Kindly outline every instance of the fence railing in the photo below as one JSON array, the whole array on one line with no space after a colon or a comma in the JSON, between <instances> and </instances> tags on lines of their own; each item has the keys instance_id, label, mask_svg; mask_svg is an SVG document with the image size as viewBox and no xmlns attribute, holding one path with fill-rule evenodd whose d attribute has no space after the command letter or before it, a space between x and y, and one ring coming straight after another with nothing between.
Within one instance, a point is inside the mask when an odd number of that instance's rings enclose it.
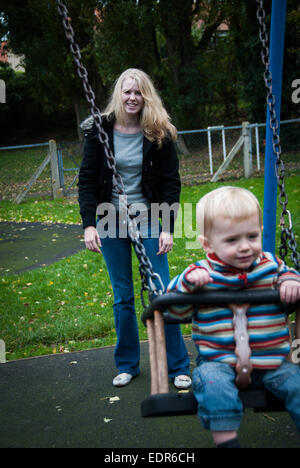
<instances>
[{"instance_id":1,"label":"fence railing","mask_svg":"<svg viewBox=\"0 0 300 468\"><path fill-rule=\"evenodd\" d=\"M178 145L179 154L186 156L197 154L203 156L207 155L210 175L212 176L212 181L216 181L221 174L227 168L229 164L239 151L243 149L243 155L244 173L245 177L249 177L253 174L254 154L256 158L256 167L259 172L261 169L261 148L265 138L259 135L259 129L266 127L266 123L254 123L244 122L243 124L232 126L214 126L203 129L183 131L178 132ZM217 149L218 157L222 152L223 164L216 170L215 168L216 158L214 158L214 152L213 135L216 141L216 135L220 135L219 141L217 145ZM300 123L300 119L281 120L280 125ZM231 135L230 142L232 148L228 151L228 135ZM298 138L298 150L300 147L300 136ZM239 139L244 135L243 142ZM198 143L194 141L198 137ZM300 135L300 129L297 134ZM233 132L235 136L232 137ZM202 138L205 137L206 141Z\"/></svg>"},{"instance_id":2,"label":"fence railing","mask_svg":"<svg viewBox=\"0 0 300 468\"><path fill-rule=\"evenodd\" d=\"M197 163L201 161L204 166L209 168L210 181L217 181L226 170L233 159L240 154L245 177L249 178L253 174L254 156L256 160L256 170L260 172L262 165L261 153L264 146L263 142L265 137L259 130L266 127L266 123L255 123L243 122L243 125L227 126L212 126L205 129L183 131L179 131L177 145L180 157L183 161L190 156L194 157ZM77 180L82 154L82 143L78 142L74 143L57 144L53 139L48 142L37 144L0 147L0 158L2 150L14 150L47 146L47 153L20 192L15 198L16 203L20 203L49 163L51 170L51 188L53 198L69 195ZM299 152L300 146L300 129L296 129L294 133L296 135L294 143ZM300 124L300 119L282 120L279 125Z\"/></svg>"},{"instance_id":3,"label":"fence railing","mask_svg":"<svg viewBox=\"0 0 300 468\"><path fill-rule=\"evenodd\" d=\"M77 181L83 149L83 142L76 142L74 143L59 143L57 147L57 151L58 165L60 181L60 186L63 192L66 196L70 195L72 189Z\"/></svg>"},{"instance_id":4,"label":"fence railing","mask_svg":"<svg viewBox=\"0 0 300 468\"><path fill-rule=\"evenodd\" d=\"M46 155L42 161L31 176L27 183L23 187L20 193L16 196L14 201L19 204L25 197L35 183L38 179L46 167L50 164L51 172L51 187L53 199L59 197L60 185L58 166L57 149L56 140L50 140L49 142L37 144L23 145L14 146L6 147L1 147L0 150L12 150L33 148L42 147L47 147L47 151Z\"/></svg>"}]
</instances>

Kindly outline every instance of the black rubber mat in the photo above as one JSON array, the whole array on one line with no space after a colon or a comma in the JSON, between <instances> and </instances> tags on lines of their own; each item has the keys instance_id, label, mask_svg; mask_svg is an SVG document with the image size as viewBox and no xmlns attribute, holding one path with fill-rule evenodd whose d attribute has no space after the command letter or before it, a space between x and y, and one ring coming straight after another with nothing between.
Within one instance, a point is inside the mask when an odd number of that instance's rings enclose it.
<instances>
[{"instance_id":1,"label":"black rubber mat","mask_svg":"<svg viewBox=\"0 0 300 468\"><path fill-rule=\"evenodd\" d=\"M142 342L141 347L141 374L127 386L122 388L113 387L112 380L116 373L113 354L114 347L105 348L73 353L40 357L8 362L0 365L0 447L85 448L103 448L101 459L112 454L110 449L114 449L114 454L129 453L116 449L145 448L150 453L158 451L162 448L197 454L199 463L200 448L214 448L210 433L203 429L196 415L157 417L141 417L141 402L150 395L150 374L147 342ZM241 447L292 448L300 447L300 436L288 413L255 414L252 410L246 410L239 433ZM195 356L194 343L188 338L186 343L193 363ZM175 392L174 386L170 382L170 391Z\"/></svg>"}]
</instances>

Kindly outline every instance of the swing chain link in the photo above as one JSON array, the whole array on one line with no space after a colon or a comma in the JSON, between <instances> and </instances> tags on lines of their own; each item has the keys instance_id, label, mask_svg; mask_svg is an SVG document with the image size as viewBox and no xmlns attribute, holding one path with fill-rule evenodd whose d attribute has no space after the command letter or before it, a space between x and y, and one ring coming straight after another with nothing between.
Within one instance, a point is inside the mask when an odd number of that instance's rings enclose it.
<instances>
[{"instance_id":1,"label":"swing chain link","mask_svg":"<svg viewBox=\"0 0 300 468\"><path fill-rule=\"evenodd\" d=\"M141 299L144 309L146 306L144 300L143 293L147 290L150 296L158 295L163 293L165 288L159 275L153 271L153 267L146 253L140 232L137 227L136 219L128 204L123 182L121 177L117 171L115 158L110 148L107 134L103 129L101 113L95 102L95 95L88 79L88 72L82 63L80 49L74 39L74 31L71 25L71 20L68 14L68 10L62 0L56 0L58 13L61 17L66 37L69 42L70 48L76 65L77 75L81 78L85 94L86 99L90 105L90 109L98 132L98 140L103 147L108 166L112 173L112 183L114 188L120 196L120 209L126 212L128 227L128 232L132 242L139 261L139 269L141 277Z\"/></svg>"},{"instance_id":2,"label":"swing chain link","mask_svg":"<svg viewBox=\"0 0 300 468\"><path fill-rule=\"evenodd\" d=\"M257 11L256 15L259 23L259 36L262 46L261 52L262 62L265 67L264 76L265 85L267 90L267 96L266 101L269 108L270 116L269 123L273 134L272 139L273 151L276 156L275 168L275 172L279 189L279 202L282 208L282 212L280 217L281 233L281 244L279 248L279 254L283 262L288 252L288 246L291 251L291 258L297 271L300 271L300 255L297 249L297 244L293 230L291 212L287 209L288 199L285 187L285 169L281 154L282 153L278 131L279 127L275 107L275 97L272 88L272 74L269 67L270 67L268 40L268 35L266 31L265 18L264 0L256 0L257 4ZM285 216L288 218L288 226L286 225Z\"/></svg>"}]
</instances>

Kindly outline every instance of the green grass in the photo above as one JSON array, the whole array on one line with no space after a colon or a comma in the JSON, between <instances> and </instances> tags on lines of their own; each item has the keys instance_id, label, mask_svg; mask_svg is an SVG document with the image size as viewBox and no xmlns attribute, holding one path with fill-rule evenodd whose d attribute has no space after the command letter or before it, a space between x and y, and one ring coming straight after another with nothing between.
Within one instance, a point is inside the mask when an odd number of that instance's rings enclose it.
<instances>
[{"instance_id":1,"label":"green grass","mask_svg":"<svg viewBox=\"0 0 300 468\"><path fill-rule=\"evenodd\" d=\"M91 346L101 346L113 343L114 335L114 325L111 312L112 308L112 293L103 263L102 257L94 255L87 251L83 251L69 258L60 261L52 265L20 275L1 277L1 291L2 303L5 307L1 314L1 337L5 340L8 353L7 358L12 359L55 352L82 349Z\"/></svg>"},{"instance_id":2,"label":"green grass","mask_svg":"<svg viewBox=\"0 0 300 468\"><path fill-rule=\"evenodd\" d=\"M26 199L17 206L13 201L7 200L2 200L0 203L0 221L29 222L42 222L55 223L80 224L81 222L77 200L74 196L73 198L61 198L53 200L36 198Z\"/></svg>"},{"instance_id":3,"label":"green grass","mask_svg":"<svg viewBox=\"0 0 300 468\"><path fill-rule=\"evenodd\" d=\"M0 325L0 338L5 340L7 351L7 359L16 359L52 353L67 352L115 344L116 340L112 308L113 296L108 274L102 256L86 251L82 251L52 265L18 275L9 275L0 277L1 304ZM7 200L0 202L0 220L27 221L44 221L74 223L80 222L77 202L75 198L51 201L38 199L27 200L18 206ZM191 262L203 255L198 249L188 247L188 243L195 241L195 217L190 222L189 230L185 228L185 238L175 237L174 247L169 256L170 272L171 278L179 273ZM288 207L292 213L296 238L299 244L300 222L300 176L291 176L286 181L286 188L289 195ZM196 203L202 195L224 183L207 183L183 188L181 200L184 214L185 210L184 204L192 203L194 212ZM141 302L139 298L140 282L137 259L133 254L133 272L140 339L147 339L146 330L139 317L142 311ZM264 183L262 178L247 179L225 181L227 185L241 186L252 190L262 204ZM190 325L182 325L183 333L190 333ZM178 224L175 233L181 231ZM279 222L276 228L279 234Z\"/></svg>"}]
</instances>

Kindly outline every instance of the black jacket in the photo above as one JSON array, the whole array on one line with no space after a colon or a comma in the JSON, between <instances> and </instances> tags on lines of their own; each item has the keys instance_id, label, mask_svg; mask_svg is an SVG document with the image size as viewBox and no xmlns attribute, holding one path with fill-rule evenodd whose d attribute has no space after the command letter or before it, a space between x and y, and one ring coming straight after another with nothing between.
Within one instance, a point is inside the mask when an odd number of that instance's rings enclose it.
<instances>
[{"instance_id":1,"label":"black jacket","mask_svg":"<svg viewBox=\"0 0 300 468\"><path fill-rule=\"evenodd\" d=\"M79 180L78 184L80 212L83 223L83 228L90 226L96 226L96 212L97 206L101 203L111 201L112 189L112 172L108 167L103 148L97 137L97 131L92 118L88 118L82 125L85 135L84 152L79 174ZM155 142L151 142L144 136L143 145L142 186L142 193L148 199L150 203L166 203L169 205L179 202L181 184L178 170L179 164L177 155L174 143L169 139L165 138L160 149ZM102 121L104 130L108 135L110 148L114 154L113 135L114 118L103 117ZM171 210L170 223L170 232L174 232L174 210Z\"/></svg>"}]
</instances>

